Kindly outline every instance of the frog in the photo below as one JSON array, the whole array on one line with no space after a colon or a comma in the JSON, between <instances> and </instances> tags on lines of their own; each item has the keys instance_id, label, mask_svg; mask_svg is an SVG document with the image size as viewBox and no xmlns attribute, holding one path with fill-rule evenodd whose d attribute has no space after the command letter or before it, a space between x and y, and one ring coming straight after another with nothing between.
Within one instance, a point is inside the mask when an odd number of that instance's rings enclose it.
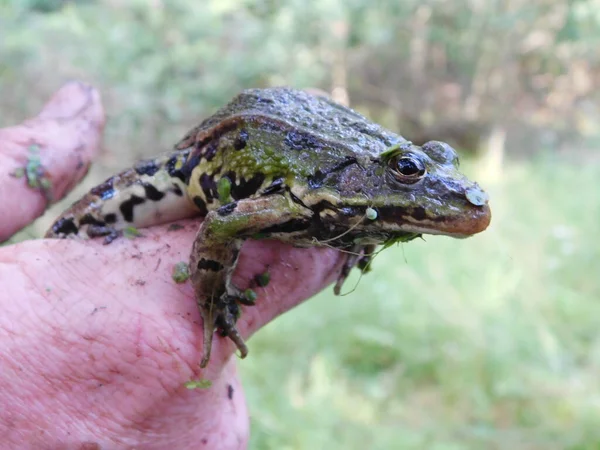
<instances>
[{"instance_id":1,"label":"frog","mask_svg":"<svg viewBox=\"0 0 600 450\"><path fill-rule=\"evenodd\" d=\"M488 197L483 189L460 172L457 152L443 141L431 141L418 145L368 119L360 113L325 96L287 87L245 89L223 107L192 129L168 152L155 158L141 161L93 188L57 218L46 234L47 238L103 238L109 244L129 227L142 228L197 216L204 218L191 245L189 275L203 323L203 355L199 365L204 368L209 364L214 333L233 341L243 359L248 353L248 348L236 325L242 311L260 301L251 289L242 290L231 281L242 246L247 239L273 239L299 247L327 246L341 251L344 259L333 292L339 296L344 282L354 268L366 274L379 245L385 248L399 242L407 242L423 235L443 235L456 238L465 238L484 231L492 220Z\"/></svg>"}]
</instances>

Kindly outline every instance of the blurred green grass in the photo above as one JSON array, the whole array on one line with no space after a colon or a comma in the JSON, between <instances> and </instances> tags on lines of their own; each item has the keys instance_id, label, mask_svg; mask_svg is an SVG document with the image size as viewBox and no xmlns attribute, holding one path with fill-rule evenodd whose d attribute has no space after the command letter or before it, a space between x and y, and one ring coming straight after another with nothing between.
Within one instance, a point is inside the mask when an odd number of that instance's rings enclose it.
<instances>
[{"instance_id":1,"label":"blurred green grass","mask_svg":"<svg viewBox=\"0 0 600 450\"><path fill-rule=\"evenodd\" d=\"M240 364L252 416L252 448L279 449L327 448L420 449L600 449L600 338L598 331L600 304L598 219L600 215L600 166L560 164L549 159L532 163L510 163L501 181L488 186L494 218L487 232L463 241L431 236L382 253L374 261L374 270L360 280L354 292L344 297L335 297L329 289L266 327L251 340L251 356ZM346 283L349 292L358 280L357 274Z\"/></svg>"}]
</instances>

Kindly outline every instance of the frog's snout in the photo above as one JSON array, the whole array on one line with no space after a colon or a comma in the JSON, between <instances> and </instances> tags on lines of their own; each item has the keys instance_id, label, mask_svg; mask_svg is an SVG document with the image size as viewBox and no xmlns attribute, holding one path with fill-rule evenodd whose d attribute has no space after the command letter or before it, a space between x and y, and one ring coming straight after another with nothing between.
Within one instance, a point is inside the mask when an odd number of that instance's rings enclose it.
<instances>
[{"instance_id":1,"label":"frog's snout","mask_svg":"<svg viewBox=\"0 0 600 450\"><path fill-rule=\"evenodd\" d=\"M474 185L466 189L465 196L468 202L473 206L468 222L469 234L475 234L484 231L489 225L491 221L491 210L488 204L489 198L488 194L475 183Z\"/></svg>"}]
</instances>

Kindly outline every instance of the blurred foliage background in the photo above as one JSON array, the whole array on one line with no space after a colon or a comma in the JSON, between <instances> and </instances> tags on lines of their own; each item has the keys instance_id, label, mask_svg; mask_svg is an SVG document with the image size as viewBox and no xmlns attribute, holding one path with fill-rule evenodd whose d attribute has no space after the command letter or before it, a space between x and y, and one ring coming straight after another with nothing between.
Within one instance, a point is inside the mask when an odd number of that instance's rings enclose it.
<instances>
[{"instance_id":1,"label":"blurred foliage background","mask_svg":"<svg viewBox=\"0 0 600 450\"><path fill-rule=\"evenodd\" d=\"M168 150L187 130L246 87L281 85L319 88L415 142L437 139L451 142L462 152L464 170L489 190L494 218L489 231L464 242L433 237L382 253L373 264L375 268L348 297L336 298L328 290L271 324L251 340L251 357L240 364L252 415L252 447L259 449L352 448L453 449L600 449L600 241L597 234L600 215L600 0L285 0L205 0L201 2L154 0L0 0L0 123L7 126L33 114L64 81L75 78L91 82L101 90L109 118L102 156L82 187L65 202L135 160ZM39 236L64 202L19 237ZM349 291L358 281L357 276L346 285Z\"/></svg>"}]
</instances>

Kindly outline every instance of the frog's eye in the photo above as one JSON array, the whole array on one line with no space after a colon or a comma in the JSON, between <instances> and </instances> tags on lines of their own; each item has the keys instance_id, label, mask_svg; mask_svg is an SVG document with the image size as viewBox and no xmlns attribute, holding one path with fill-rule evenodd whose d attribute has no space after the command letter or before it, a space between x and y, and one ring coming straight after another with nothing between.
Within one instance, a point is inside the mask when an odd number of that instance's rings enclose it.
<instances>
[{"instance_id":1,"label":"frog's eye","mask_svg":"<svg viewBox=\"0 0 600 450\"><path fill-rule=\"evenodd\" d=\"M413 157L405 156L399 156L390 160L390 166L392 173L397 180L403 183L408 184L414 183L421 179L426 173L426 169L424 165L420 160Z\"/></svg>"}]
</instances>

